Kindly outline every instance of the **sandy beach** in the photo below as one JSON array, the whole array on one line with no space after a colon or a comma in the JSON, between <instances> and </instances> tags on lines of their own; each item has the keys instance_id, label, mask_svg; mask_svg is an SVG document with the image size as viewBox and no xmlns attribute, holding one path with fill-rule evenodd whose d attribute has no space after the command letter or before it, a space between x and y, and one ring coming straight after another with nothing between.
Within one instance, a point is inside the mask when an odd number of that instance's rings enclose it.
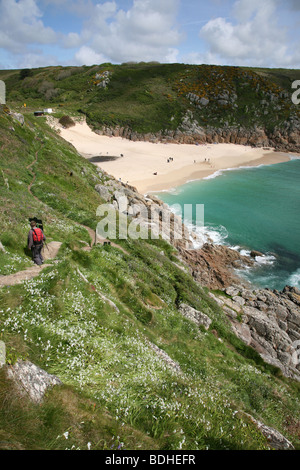
<instances>
[{"instance_id":1,"label":"sandy beach","mask_svg":"<svg viewBox=\"0 0 300 470\"><path fill-rule=\"evenodd\" d=\"M289 161L289 155L277 152L272 149L265 149L233 144L213 144L195 145L168 143L135 142L119 137L109 137L96 134L88 126L85 121L77 122L75 126L68 129L63 128L53 121L48 123L58 129L61 136L75 147L80 154L87 158L97 157L95 164L114 177L136 187L139 192L143 194L155 191L168 190L183 184L188 181L205 178L220 170L239 167L265 165Z\"/></svg>"}]
</instances>

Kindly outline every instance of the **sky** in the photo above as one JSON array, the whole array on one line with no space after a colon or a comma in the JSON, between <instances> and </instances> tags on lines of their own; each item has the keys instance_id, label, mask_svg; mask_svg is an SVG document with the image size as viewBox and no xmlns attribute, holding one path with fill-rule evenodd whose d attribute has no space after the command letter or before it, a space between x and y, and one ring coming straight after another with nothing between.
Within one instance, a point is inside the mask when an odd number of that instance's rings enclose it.
<instances>
[{"instance_id":1,"label":"sky","mask_svg":"<svg viewBox=\"0 0 300 470\"><path fill-rule=\"evenodd\" d=\"M300 68L300 0L101 0L0 0L0 69L33 68L54 65L92 65L107 62L118 64L126 62L155 61L163 63L210 64L282 68Z\"/></svg>"}]
</instances>

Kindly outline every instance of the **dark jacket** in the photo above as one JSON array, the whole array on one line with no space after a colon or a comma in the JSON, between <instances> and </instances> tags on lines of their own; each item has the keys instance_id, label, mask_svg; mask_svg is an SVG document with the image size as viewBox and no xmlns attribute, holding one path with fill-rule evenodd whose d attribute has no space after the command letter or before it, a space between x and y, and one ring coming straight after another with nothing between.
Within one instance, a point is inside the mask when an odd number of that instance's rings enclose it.
<instances>
[{"instance_id":1,"label":"dark jacket","mask_svg":"<svg viewBox=\"0 0 300 470\"><path fill-rule=\"evenodd\" d=\"M33 229L31 229L28 234L28 249L31 249L33 245L34 247L33 234ZM45 236L43 232L43 241L47 240Z\"/></svg>"}]
</instances>

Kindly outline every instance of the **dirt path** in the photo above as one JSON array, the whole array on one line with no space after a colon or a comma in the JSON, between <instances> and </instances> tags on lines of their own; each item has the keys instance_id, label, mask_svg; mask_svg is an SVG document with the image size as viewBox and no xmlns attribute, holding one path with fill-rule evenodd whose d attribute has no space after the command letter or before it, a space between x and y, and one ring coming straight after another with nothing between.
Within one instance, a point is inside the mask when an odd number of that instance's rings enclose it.
<instances>
[{"instance_id":1,"label":"dirt path","mask_svg":"<svg viewBox=\"0 0 300 470\"><path fill-rule=\"evenodd\" d=\"M95 231L89 227L78 223L78 225L86 229L88 232L91 238L92 242L90 247L84 247L83 250L88 251L90 251L92 247L96 244L101 244L108 243L112 246L122 251L126 254L129 255L129 254L124 248L117 244L107 239L103 238L98 235L97 236Z\"/></svg>"},{"instance_id":2,"label":"dirt path","mask_svg":"<svg viewBox=\"0 0 300 470\"><path fill-rule=\"evenodd\" d=\"M90 247L82 248L87 251L88 251L96 244L104 244L105 242L109 243L113 246L121 250L126 254L128 254L121 246L109 241L109 240L103 238L98 236L94 230L89 227L79 223L76 224L86 229L88 232L91 238L91 243ZM35 160L27 166L27 168L31 173L33 178L27 189L31 196L33 197L39 202L43 204L43 202L36 197L32 192L31 189L36 179L36 175L32 168L38 161L38 156L39 150L37 150L35 154ZM36 139L39 140L41 139Z\"/></svg>"},{"instance_id":3,"label":"dirt path","mask_svg":"<svg viewBox=\"0 0 300 470\"><path fill-rule=\"evenodd\" d=\"M0 288L6 286L11 286L19 284L25 281L33 278L38 276L42 270L52 265L47 263L40 266L35 265L23 271L18 272L10 275L4 276L0 276ZM53 259L57 256L59 250L62 243L58 242L51 242L44 248L42 253L45 261Z\"/></svg>"},{"instance_id":4,"label":"dirt path","mask_svg":"<svg viewBox=\"0 0 300 470\"><path fill-rule=\"evenodd\" d=\"M53 264L46 263L41 266L34 265L30 267L23 271L20 271L10 275L2 276L0 274L0 288L6 286L13 286L34 278L38 276L44 269L52 265ZM53 241L44 246L42 254L45 262L54 259L55 259L62 244L61 242L57 242ZM92 241L91 246L82 249L90 251L95 243L103 243L109 241L99 237L95 238L96 233L88 227L82 226L87 229L91 237ZM121 250L126 254L128 254L122 247L118 245L111 242L111 245Z\"/></svg>"},{"instance_id":5,"label":"dirt path","mask_svg":"<svg viewBox=\"0 0 300 470\"><path fill-rule=\"evenodd\" d=\"M34 265L30 267L23 271L20 271L10 275L2 276L0 274L0 288L6 286L13 286L34 278L38 276L44 269L52 265L53 264L46 263L41 266ZM62 244L61 242L57 242L53 241L48 243L43 249L42 254L45 262L54 259L55 259ZM96 232L88 227L83 226L89 233L91 237L92 241L91 246L83 248L83 250L90 251L95 244L100 243L108 242L108 240L103 239L97 236L96 240ZM122 247L118 245L111 242L111 245L121 250L126 254L128 254Z\"/></svg>"}]
</instances>

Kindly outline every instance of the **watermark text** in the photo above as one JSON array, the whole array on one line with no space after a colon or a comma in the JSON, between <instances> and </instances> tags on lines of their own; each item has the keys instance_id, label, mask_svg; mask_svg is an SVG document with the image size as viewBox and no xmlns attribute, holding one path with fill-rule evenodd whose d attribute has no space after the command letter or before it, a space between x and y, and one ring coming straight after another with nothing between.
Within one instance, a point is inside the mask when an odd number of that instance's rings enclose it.
<instances>
[{"instance_id":1,"label":"watermark text","mask_svg":"<svg viewBox=\"0 0 300 470\"><path fill-rule=\"evenodd\" d=\"M190 239L189 231L187 227L191 225L191 221L197 227L204 227L204 204L186 204L182 207L178 204L173 205L167 210L156 205L134 204L124 195L120 195L114 204L103 204L97 207L96 215L100 220L97 225L97 236L114 240L116 239L125 240L129 238L134 240L141 239L159 239L160 237L167 241L175 240Z\"/></svg>"}]
</instances>

